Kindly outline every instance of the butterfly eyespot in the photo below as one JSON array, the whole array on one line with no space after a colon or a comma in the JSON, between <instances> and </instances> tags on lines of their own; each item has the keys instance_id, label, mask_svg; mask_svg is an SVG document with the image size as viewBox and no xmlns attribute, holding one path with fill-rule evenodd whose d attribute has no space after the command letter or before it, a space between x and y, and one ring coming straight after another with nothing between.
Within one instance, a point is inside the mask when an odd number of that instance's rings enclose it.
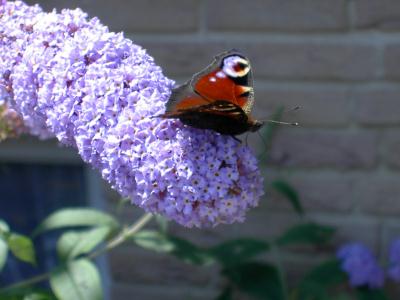
<instances>
[{"instance_id":1,"label":"butterfly eyespot","mask_svg":"<svg viewBox=\"0 0 400 300\"><path fill-rule=\"evenodd\" d=\"M240 71L245 70L248 66L248 64L246 63L240 62L235 66L235 70L238 71Z\"/></svg>"},{"instance_id":2,"label":"butterfly eyespot","mask_svg":"<svg viewBox=\"0 0 400 300\"><path fill-rule=\"evenodd\" d=\"M239 77L243 77L247 75L249 73L250 69L249 63L243 58L239 56L233 55L235 56L228 56L228 57L224 59L222 68L224 73L231 77L235 78Z\"/></svg>"}]
</instances>

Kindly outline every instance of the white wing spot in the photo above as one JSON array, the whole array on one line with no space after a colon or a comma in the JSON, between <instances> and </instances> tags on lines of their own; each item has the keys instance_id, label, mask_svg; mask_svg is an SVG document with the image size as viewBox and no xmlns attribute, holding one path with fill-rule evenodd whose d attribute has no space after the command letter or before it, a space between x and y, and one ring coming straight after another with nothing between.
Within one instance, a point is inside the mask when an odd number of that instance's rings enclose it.
<instances>
[{"instance_id":1,"label":"white wing spot","mask_svg":"<svg viewBox=\"0 0 400 300\"><path fill-rule=\"evenodd\" d=\"M219 78L225 78L226 76L226 74L222 71L220 71L216 73L216 76Z\"/></svg>"},{"instance_id":2,"label":"white wing spot","mask_svg":"<svg viewBox=\"0 0 400 300\"><path fill-rule=\"evenodd\" d=\"M209 81L212 82L216 82L216 78L214 77L210 77Z\"/></svg>"}]
</instances>

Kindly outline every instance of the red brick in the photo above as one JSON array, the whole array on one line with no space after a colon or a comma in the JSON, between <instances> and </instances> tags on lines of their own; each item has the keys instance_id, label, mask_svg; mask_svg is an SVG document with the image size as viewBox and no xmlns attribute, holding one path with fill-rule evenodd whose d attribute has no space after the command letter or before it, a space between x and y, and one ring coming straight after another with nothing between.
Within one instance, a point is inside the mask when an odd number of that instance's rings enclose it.
<instances>
[{"instance_id":1,"label":"red brick","mask_svg":"<svg viewBox=\"0 0 400 300\"><path fill-rule=\"evenodd\" d=\"M384 58L385 76L390 79L400 79L400 44L396 43L397 44L390 44L385 48L384 53Z\"/></svg>"},{"instance_id":2,"label":"red brick","mask_svg":"<svg viewBox=\"0 0 400 300\"><path fill-rule=\"evenodd\" d=\"M380 251L380 257L387 260L390 247L393 241L398 240L400 239L400 225L398 221L398 217L396 215L393 219L385 218L382 228L382 243ZM400 294L400 290L399 289L397 295L399 295ZM389 299L393 299L395 298L391 298Z\"/></svg>"},{"instance_id":3,"label":"red brick","mask_svg":"<svg viewBox=\"0 0 400 300\"><path fill-rule=\"evenodd\" d=\"M220 225L214 228L206 229L189 229L172 223L170 231L177 236L187 239L197 245L204 247L213 246L230 239L245 238L253 238L266 241L277 236L292 225L296 224L300 219L295 213L282 211L273 211L269 206L270 197L265 197L260 200L260 204L257 208L253 209L248 212L244 223L238 223L227 225Z\"/></svg>"},{"instance_id":4,"label":"red brick","mask_svg":"<svg viewBox=\"0 0 400 300\"><path fill-rule=\"evenodd\" d=\"M215 272L214 267L206 268L201 268L187 264L167 254L162 254L132 246L125 246L112 251L109 255L109 262L111 271L111 275L114 281L119 282L143 284L172 285L173 284L184 286L190 285L200 287L209 284Z\"/></svg>"},{"instance_id":5,"label":"red brick","mask_svg":"<svg viewBox=\"0 0 400 300\"><path fill-rule=\"evenodd\" d=\"M243 237L249 237L264 240L269 240L275 238L290 227L302 220L294 213L271 211L265 204L268 202L268 198L264 198L261 203L260 207L252 210L247 215L245 223L241 224L237 223L228 226L224 226L224 240Z\"/></svg>"},{"instance_id":6,"label":"red brick","mask_svg":"<svg viewBox=\"0 0 400 300\"><path fill-rule=\"evenodd\" d=\"M400 89L386 88L380 88L378 89L364 89L354 92L355 106L354 119L361 124L370 125L396 125L400 124Z\"/></svg>"},{"instance_id":7,"label":"red brick","mask_svg":"<svg viewBox=\"0 0 400 300\"><path fill-rule=\"evenodd\" d=\"M376 251L379 249L380 237L380 222L376 220L359 216L352 216L344 217L340 216L336 217L330 217L326 215L322 215L320 216L311 216L310 218L315 221L327 225L334 227L336 230L333 241L333 245L337 248L346 243L355 241L362 242Z\"/></svg>"},{"instance_id":8,"label":"red brick","mask_svg":"<svg viewBox=\"0 0 400 300\"><path fill-rule=\"evenodd\" d=\"M364 178L360 178L355 186L355 196L357 200L356 204L360 211L374 215L398 216L400 213L400 205L399 198L400 192L399 175L372 175Z\"/></svg>"},{"instance_id":9,"label":"red brick","mask_svg":"<svg viewBox=\"0 0 400 300\"><path fill-rule=\"evenodd\" d=\"M199 11L199 1L193 0L171 0L167 2L160 0L136 0L132 1L126 0L116 0L112 1L102 0L75 0L71 1L61 0L52 1L48 0L42 0L38 2L48 11L55 7L60 9L65 8L73 8L80 7L92 17L98 17L104 25L107 25L113 31L138 32L194 32L197 28ZM37 3L38 1L29 0L31 4Z\"/></svg>"},{"instance_id":10,"label":"red brick","mask_svg":"<svg viewBox=\"0 0 400 300\"><path fill-rule=\"evenodd\" d=\"M233 1L229 0L215 0L208 3L207 16L208 23L211 30L238 30L245 31L258 30L262 31L269 30L301 31L316 30L334 30L343 29L347 26L346 9L346 0L340 0L333 1L329 0L291 0L287 1L275 0L259 0L245 1L237 0Z\"/></svg>"},{"instance_id":11,"label":"red brick","mask_svg":"<svg viewBox=\"0 0 400 300\"><path fill-rule=\"evenodd\" d=\"M354 0L354 8L355 18L354 23L356 27L363 28L367 28L396 29L400 29L400 2L396 0Z\"/></svg>"},{"instance_id":12,"label":"red brick","mask_svg":"<svg viewBox=\"0 0 400 300\"><path fill-rule=\"evenodd\" d=\"M255 104L254 115L262 119L265 119L272 115L279 107L283 106L289 110L297 106L301 107L300 109L292 112L285 113L282 120L293 122L298 122L303 126L344 126L350 123L350 103L347 90L327 87L322 87L314 85L310 87L293 87L286 85L282 88L278 88L273 86L269 87L263 87L257 84L255 88Z\"/></svg>"},{"instance_id":13,"label":"red brick","mask_svg":"<svg viewBox=\"0 0 400 300\"><path fill-rule=\"evenodd\" d=\"M325 168L327 167L335 169L362 168L370 168L375 165L377 157L377 137L375 133L365 131L356 133L330 130L326 130L294 128L291 128L279 131L274 140L272 148L269 154L270 162L268 163L282 167L313 168Z\"/></svg>"},{"instance_id":14,"label":"red brick","mask_svg":"<svg viewBox=\"0 0 400 300\"><path fill-rule=\"evenodd\" d=\"M188 286L184 287L180 286L178 287L171 285L170 287L154 285L123 284L117 283L112 284L111 300L128 300L132 299L149 300L159 299L168 300L186 299L195 300L214 299L217 297L219 290L213 290L209 287L196 288L192 286Z\"/></svg>"},{"instance_id":15,"label":"red brick","mask_svg":"<svg viewBox=\"0 0 400 300\"><path fill-rule=\"evenodd\" d=\"M349 213L353 207L354 203L353 190L353 185L355 180L352 176L335 174L320 174L316 172L315 173L305 174L293 174L284 179L297 191L297 193L303 206L307 212ZM270 209L283 209L293 211L292 207L287 199L278 194L273 190L265 190L268 196L265 202ZM264 180L267 182L267 187L270 179L268 177Z\"/></svg>"},{"instance_id":16,"label":"red brick","mask_svg":"<svg viewBox=\"0 0 400 300\"><path fill-rule=\"evenodd\" d=\"M212 57L218 53L228 49L235 48L242 50L251 60L254 71L255 78L281 79L334 80L364 80L377 78L379 61L376 48L370 45L333 42L316 42L312 40L307 41L289 42L267 42L255 40L251 42L233 41L226 40L222 42L204 41L190 41L181 39L161 41L146 40L135 40L149 50L150 54L154 56L157 63L162 66L168 76L182 76L187 77L205 67L212 61Z\"/></svg>"},{"instance_id":17,"label":"red brick","mask_svg":"<svg viewBox=\"0 0 400 300\"><path fill-rule=\"evenodd\" d=\"M389 252L390 245L395 239L399 239L400 237L400 225L398 221L396 216L393 220L389 220L385 219L382 230L382 244L380 254L383 259L387 259L387 255Z\"/></svg>"},{"instance_id":18,"label":"red brick","mask_svg":"<svg viewBox=\"0 0 400 300\"><path fill-rule=\"evenodd\" d=\"M383 134L383 149L384 147L382 158L386 163L388 166L396 168L400 168L400 134L399 129L395 129L391 130L386 130Z\"/></svg>"},{"instance_id":19,"label":"red brick","mask_svg":"<svg viewBox=\"0 0 400 300\"><path fill-rule=\"evenodd\" d=\"M206 229L193 229L185 228L171 221L169 232L177 236L188 240L199 246L204 247L213 246L219 243L230 239L245 238L254 238L263 240L267 240L276 236L281 233L290 226L295 224L300 221L300 218L295 214L291 212L273 211L266 205L269 200L265 198L261 200L260 206L249 211L247 215L244 223L237 223L229 225L220 225L214 228Z\"/></svg>"}]
</instances>

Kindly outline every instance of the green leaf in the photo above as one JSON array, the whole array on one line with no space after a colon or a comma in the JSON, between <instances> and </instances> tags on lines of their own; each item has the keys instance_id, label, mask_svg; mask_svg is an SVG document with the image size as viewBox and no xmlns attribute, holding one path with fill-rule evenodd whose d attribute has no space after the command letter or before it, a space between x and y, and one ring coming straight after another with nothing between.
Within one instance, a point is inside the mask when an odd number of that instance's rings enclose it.
<instances>
[{"instance_id":1,"label":"green leaf","mask_svg":"<svg viewBox=\"0 0 400 300\"><path fill-rule=\"evenodd\" d=\"M339 298L334 297L334 298L330 296L334 296L326 289L322 286L314 282L307 282L309 283L303 285L298 289L293 289L293 294L297 295L296 296L289 299L310 300L339 300Z\"/></svg>"},{"instance_id":2,"label":"green leaf","mask_svg":"<svg viewBox=\"0 0 400 300\"><path fill-rule=\"evenodd\" d=\"M215 262L214 257L205 249L199 247L183 239L171 236L168 238L174 243L175 247L172 253L176 257L184 262L191 264L203 266L201 265L209 265Z\"/></svg>"},{"instance_id":3,"label":"green leaf","mask_svg":"<svg viewBox=\"0 0 400 300\"><path fill-rule=\"evenodd\" d=\"M222 264L226 266L242 263L242 262L269 250L269 244L263 241L247 238L243 238L241 239L231 240L216 246L209 249L209 253L213 256Z\"/></svg>"},{"instance_id":4,"label":"green leaf","mask_svg":"<svg viewBox=\"0 0 400 300\"><path fill-rule=\"evenodd\" d=\"M332 237L335 231L335 229L329 226L321 225L314 223L313 222L297 225L288 229L284 234L279 237L276 241L279 246L286 246L296 244L309 244L316 245L323 244L329 241Z\"/></svg>"},{"instance_id":5,"label":"green leaf","mask_svg":"<svg viewBox=\"0 0 400 300\"><path fill-rule=\"evenodd\" d=\"M219 294L215 300L232 300L233 298L233 291L231 286L227 286L221 293L222 294Z\"/></svg>"},{"instance_id":6,"label":"green leaf","mask_svg":"<svg viewBox=\"0 0 400 300\"><path fill-rule=\"evenodd\" d=\"M35 251L33 243L31 239L23 235L18 234L14 233L11 233L7 240L9 249L13 254L16 257L22 261L29 263L33 265L36 265Z\"/></svg>"},{"instance_id":7,"label":"green leaf","mask_svg":"<svg viewBox=\"0 0 400 300\"><path fill-rule=\"evenodd\" d=\"M62 228L68 227L87 226L108 226L113 229L118 227L118 223L115 218L110 215L100 211L94 209L88 208L71 208L67 209L64 209L57 211L46 218L36 229L33 234L37 235L46 231Z\"/></svg>"},{"instance_id":8,"label":"green leaf","mask_svg":"<svg viewBox=\"0 0 400 300\"><path fill-rule=\"evenodd\" d=\"M10 229L8 225L4 220L0 219L0 236L4 236L3 237L10 232Z\"/></svg>"},{"instance_id":9,"label":"green leaf","mask_svg":"<svg viewBox=\"0 0 400 300\"><path fill-rule=\"evenodd\" d=\"M305 276L303 281L311 281L316 282L325 287L339 284L343 283L347 281L347 275L341 270L340 263L337 259L331 259L333 260L328 260L315 267Z\"/></svg>"},{"instance_id":10,"label":"green leaf","mask_svg":"<svg viewBox=\"0 0 400 300\"><path fill-rule=\"evenodd\" d=\"M389 299L384 290L380 289L359 288L358 288L356 292L358 300L387 300Z\"/></svg>"},{"instance_id":11,"label":"green leaf","mask_svg":"<svg viewBox=\"0 0 400 300\"><path fill-rule=\"evenodd\" d=\"M49 292L42 289L34 288L30 287L28 288L19 287L17 288L8 290L0 293L0 300L56 300L54 296L50 293Z\"/></svg>"},{"instance_id":12,"label":"green leaf","mask_svg":"<svg viewBox=\"0 0 400 300\"><path fill-rule=\"evenodd\" d=\"M55 298L51 295L47 293L41 292L42 293L36 292L29 294L24 296L23 300L55 300Z\"/></svg>"},{"instance_id":13,"label":"green leaf","mask_svg":"<svg viewBox=\"0 0 400 300\"><path fill-rule=\"evenodd\" d=\"M355 299L353 298L349 295L344 293L340 293L334 296L335 297L330 297L329 300L351 300Z\"/></svg>"},{"instance_id":14,"label":"green leaf","mask_svg":"<svg viewBox=\"0 0 400 300\"><path fill-rule=\"evenodd\" d=\"M203 265L211 263L214 261L207 251L198 247L191 243L182 239L156 231L146 230L142 230L134 235L131 239L134 242L139 246L153 251L165 253L169 253L175 256L181 260L187 263L198 265Z\"/></svg>"},{"instance_id":15,"label":"green leaf","mask_svg":"<svg viewBox=\"0 0 400 300\"><path fill-rule=\"evenodd\" d=\"M7 260L8 254L8 246L6 241L1 238L0 239L0 271L2 270Z\"/></svg>"},{"instance_id":16,"label":"green leaf","mask_svg":"<svg viewBox=\"0 0 400 300\"><path fill-rule=\"evenodd\" d=\"M111 228L106 226L100 226L88 230L82 231L69 231L64 233L59 239L57 243L57 251L60 259L65 260L72 259L80 255L89 253L91 251L108 237L111 231Z\"/></svg>"},{"instance_id":17,"label":"green leaf","mask_svg":"<svg viewBox=\"0 0 400 300\"><path fill-rule=\"evenodd\" d=\"M297 213L301 215L304 214L304 210L301 204L298 193L297 192L290 184L283 180L276 180L271 183L273 189L283 196L289 201L293 208Z\"/></svg>"},{"instance_id":18,"label":"green leaf","mask_svg":"<svg viewBox=\"0 0 400 300\"><path fill-rule=\"evenodd\" d=\"M283 287L278 271L275 266L263 263L252 262L250 263L246 263L223 269L222 274L228 278L238 289L258 299L277 300L285 299Z\"/></svg>"},{"instance_id":19,"label":"green leaf","mask_svg":"<svg viewBox=\"0 0 400 300\"><path fill-rule=\"evenodd\" d=\"M101 281L98 270L92 262L86 259L81 259L70 262L66 265L53 271L50 276L50 285L58 300L103 300L103 295Z\"/></svg>"},{"instance_id":20,"label":"green leaf","mask_svg":"<svg viewBox=\"0 0 400 300\"><path fill-rule=\"evenodd\" d=\"M299 299L314 300L321 300L330 299L328 292L329 289L341 284L347 282L347 275L341 270L339 260L333 259L324 262L321 264L313 268L304 278L300 284L298 290L299 295L300 295Z\"/></svg>"},{"instance_id":21,"label":"green leaf","mask_svg":"<svg viewBox=\"0 0 400 300\"><path fill-rule=\"evenodd\" d=\"M167 235L157 231L147 230L143 230L133 235L132 239L137 245L143 248L154 251L164 253L171 253L175 248L174 243L169 239Z\"/></svg>"}]
</instances>

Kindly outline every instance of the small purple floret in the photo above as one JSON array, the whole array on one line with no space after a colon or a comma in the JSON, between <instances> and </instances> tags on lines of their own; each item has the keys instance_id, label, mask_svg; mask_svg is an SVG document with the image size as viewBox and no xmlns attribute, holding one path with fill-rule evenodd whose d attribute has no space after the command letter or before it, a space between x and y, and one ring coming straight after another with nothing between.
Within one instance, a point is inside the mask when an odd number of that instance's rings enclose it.
<instances>
[{"instance_id":1,"label":"small purple floret","mask_svg":"<svg viewBox=\"0 0 400 300\"><path fill-rule=\"evenodd\" d=\"M353 287L367 286L372 289L384 287L384 272L377 262L376 258L368 247L360 243L351 243L343 246L337 251L337 257L340 261L342 270L348 274L350 285Z\"/></svg>"},{"instance_id":2,"label":"small purple floret","mask_svg":"<svg viewBox=\"0 0 400 300\"><path fill-rule=\"evenodd\" d=\"M132 202L150 212L159 213L185 226L192 227L214 226L221 223L231 223L244 220L245 212L256 205L263 192L262 178L255 158L249 149L227 136L223 136L214 132L186 127L179 120L164 120L151 117L163 113L174 82L164 76L161 69L143 49L119 33L110 32L97 18L89 19L80 9L46 13L38 6L29 6L20 1L1 3L0 8L0 100L9 102L21 116L31 133L42 138L56 137L62 144L76 147L83 160L99 170L104 178L123 196L131 198Z\"/></svg>"}]
</instances>

